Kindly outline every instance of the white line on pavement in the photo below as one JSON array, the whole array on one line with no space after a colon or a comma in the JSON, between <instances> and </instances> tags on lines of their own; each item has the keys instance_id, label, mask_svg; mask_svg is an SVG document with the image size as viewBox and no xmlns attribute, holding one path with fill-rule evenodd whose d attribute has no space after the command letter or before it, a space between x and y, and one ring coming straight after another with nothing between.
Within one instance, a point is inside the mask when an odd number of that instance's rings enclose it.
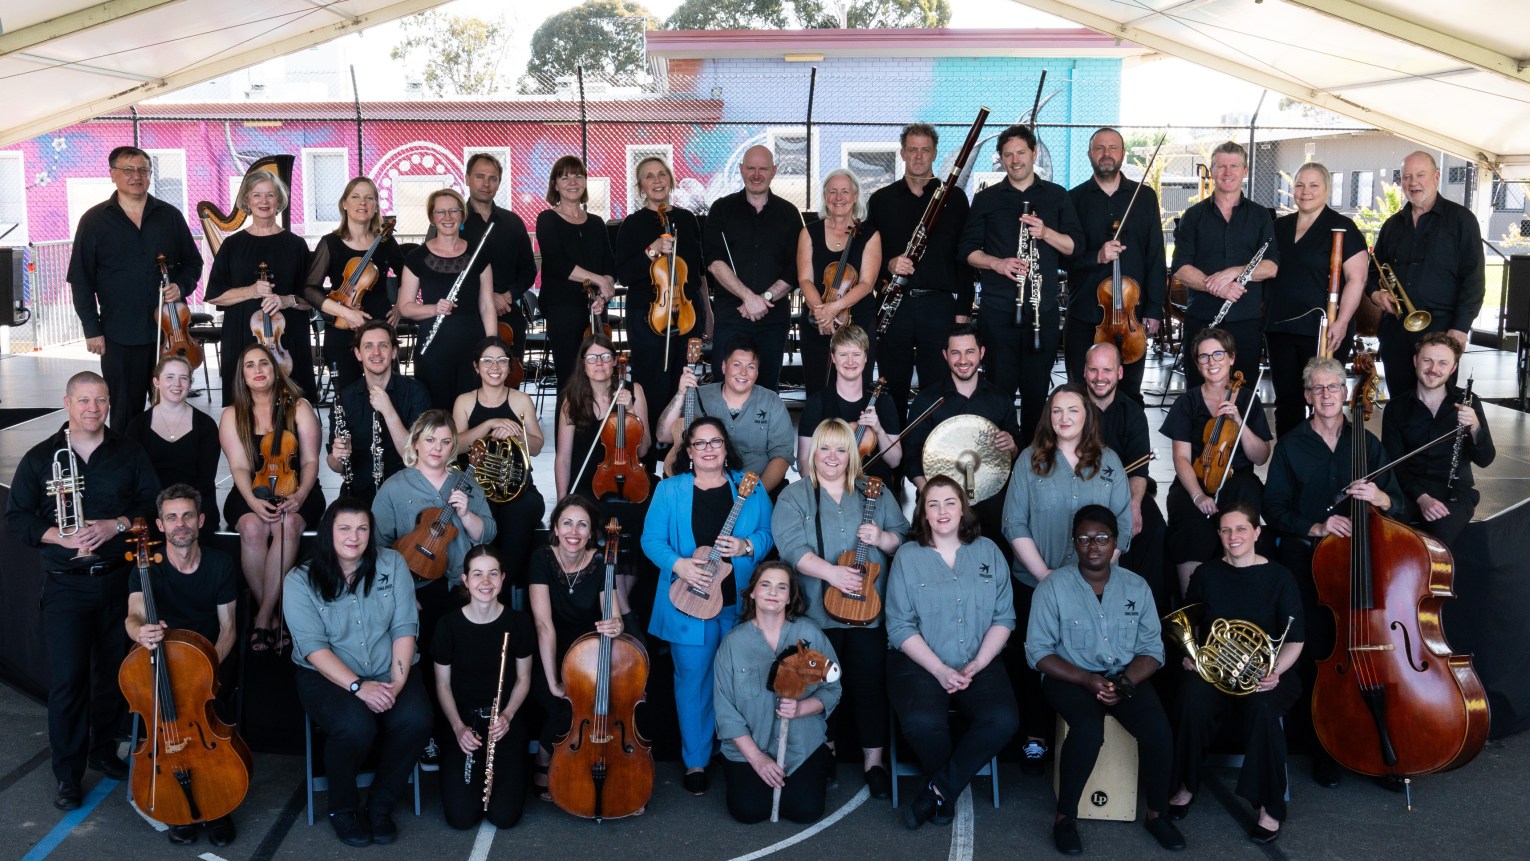
<instances>
[{"instance_id":1,"label":"white line on pavement","mask_svg":"<svg viewBox=\"0 0 1530 861\"><path fill-rule=\"evenodd\" d=\"M841 820L860 806L870 797L868 788L863 786L858 793L836 811L804 831L775 843L745 855L739 856L731 861L754 861L809 839Z\"/></svg>"},{"instance_id":2,"label":"white line on pavement","mask_svg":"<svg viewBox=\"0 0 1530 861\"><path fill-rule=\"evenodd\" d=\"M972 791L970 784L958 798L948 861L972 861L974 848L975 829Z\"/></svg>"}]
</instances>

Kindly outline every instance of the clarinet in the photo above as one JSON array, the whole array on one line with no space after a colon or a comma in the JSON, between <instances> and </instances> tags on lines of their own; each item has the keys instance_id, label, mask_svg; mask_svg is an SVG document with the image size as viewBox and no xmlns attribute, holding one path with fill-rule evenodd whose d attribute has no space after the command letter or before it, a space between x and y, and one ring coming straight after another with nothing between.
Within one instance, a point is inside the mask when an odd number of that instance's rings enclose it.
<instances>
[{"instance_id":1,"label":"clarinet","mask_svg":"<svg viewBox=\"0 0 1530 861\"><path fill-rule=\"evenodd\" d=\"M336 438L343 437L349 439L350 434L343 409L337 396L334 403L333 427ZM342 495L348 496L352 494L352 483L353 479L351 463L351 459L349 455L340 459L342 467L341 473L342 477Z\"/></svg>"},{"instance_id":2,"label":"clarinet","mask_svg":"<svg viewBox=\"0 0 1530 861\"><path fill-rule=\"evenodd\" d=\"M494 721L498 719L502 700L505 667L508 647L509 634L505 633L502 640L501 660L497 690L491 711L489 728L486 732L485 743L488 747L485 763L484 789L482 799L482 809L487 812L493 787L495 750L496 745L492 738L492 726Z\"/></svg>"},{"instance_id":3,"label":"clarinet","mask_svg":"<svg viewBox=\"0 0 1530 861\"><path fill-rule=\"evenodd\" d=\"M1453 445L1449 475L1446 484L1448 501L1453 502L1458 501L1459 494L1454 485L1457 478L1461 456L1467 434L1467 424L1458 424L1456 436ZM1474 378L1469 377L1468 382L1463 392L1459 405L1471 407L1472 403L1472 389Z\"/></svg>"},{"instance_id":4,"label":"clarinet","mask_svg":"<svg viewBox=\"0 0 1530 861\"><path fill-rule=\"evenodd\" d=\"M1016 256L1027 261L1027 272L1017 284L1017 292L1014 321L1017 327L1023 326L1026 304L1031 306L1033 326L1033 349L1040 350L1040 308L1041 288L1039 266L1039 251L1025 224L1021 222L1019 230ZM1031 205L1029 201L1022 201L1022 217L1031 214Z\"/></svg>"},{"instance_id":5,"label":"clarinet","mask_svg":"<svg viewBox=\"0 0 1530 861\"><path fill-rule=\"evenodd\" d=\"M372 409L371 423L372 439L370 450L372 462L371 472L374 492L379 490L383 481L383 447L381 437L381 430L378 412Z\"/></svg>"},{"instance_id":6,"label":"clarinet","mask_svg":"<svg viewBox=\"0 0 1530 861\"><path fill-rule=\"evenodd\" d=\"M1237 278L1236 283L1240 286L1246 286L1251 279L1254 271L1262 259L1269 244L1268 239L1257 251L1251 260ZM1232 308L1234 300L1228 299L1223 304L1211 323L1211 327L1217 327Z\"/></svg>"}]
</instances>

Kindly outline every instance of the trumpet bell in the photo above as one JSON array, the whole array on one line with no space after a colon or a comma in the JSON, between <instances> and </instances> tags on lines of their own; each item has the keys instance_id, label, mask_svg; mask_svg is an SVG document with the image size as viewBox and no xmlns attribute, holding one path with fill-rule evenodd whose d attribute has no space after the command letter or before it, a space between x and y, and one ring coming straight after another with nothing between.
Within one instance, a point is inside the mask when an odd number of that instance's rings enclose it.
<instances>
[{"instance_id":1,"label":"trumpet bell","mask_svg":"<svg viewBox=\"0 0 1530 861\"><path fill-rule=\"evenodd\" d=\"M1414 333L1421 332L1427 329L1430 325L1432 321L1432 316L1429 311L1423 310L1416 310L1406 315L1404 319L1403 326L1406 331Z\"/></svg>"}]
</instances>

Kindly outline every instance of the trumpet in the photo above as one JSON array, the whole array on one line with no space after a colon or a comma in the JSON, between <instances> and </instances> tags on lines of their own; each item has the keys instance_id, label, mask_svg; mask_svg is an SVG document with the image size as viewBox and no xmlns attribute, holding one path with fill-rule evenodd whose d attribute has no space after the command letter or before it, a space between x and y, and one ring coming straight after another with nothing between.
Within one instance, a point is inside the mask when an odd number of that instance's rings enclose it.
<instances>
[{"instance_id":1,"label":"trumpet","mask_svg":"<svg viewBox=\"0 0 1530 861\"><path fill-rule=\"evenodd\" d=\"M1391 296L1394 303L1393 315L1402 319L1404 330L1411 332L1421 332L1427 329L1432 321L1432 315L1426 310L1416 309L1408 296L1390 264L1379 262L1372 253L1371 258L1379 273L1381 289Z\"/></svg>"},{"instance_id":2,"label":"trumpet","mask_svg":"<svg viewBox=\"0 0 1530 861\"><path fill-rule=\"evenodd\" d=\"M45 486L46 493L55 499L55 521L60 536L68 537L76 534L85 523L83 494L85 482L72 449L71 433L66 425L64 446L54 452L52 462L52 476ZM97 555L80 548L73 558L77 560L95 559Z\"/></svg>"},{"instance_id":3,"label":"trumpet","mask_svg":"<svg viewBox=\"0 0 1530 861\"><path fill-rule=\"evenodd\" d=\"M1224 693L1240 696L1255 693L1261 679L1272 672L1280 649L1295 619L1289 616L1286 631L1277 639L1271 639L1258 625L1242 620L1217 619L1213 622L1205 643L1200 645L1195 642L1191 614L1204 609L1203 604L1190 604L1163 617L1164 632L1191 658L1200 677Z\"/></svg>"}]
</instances>

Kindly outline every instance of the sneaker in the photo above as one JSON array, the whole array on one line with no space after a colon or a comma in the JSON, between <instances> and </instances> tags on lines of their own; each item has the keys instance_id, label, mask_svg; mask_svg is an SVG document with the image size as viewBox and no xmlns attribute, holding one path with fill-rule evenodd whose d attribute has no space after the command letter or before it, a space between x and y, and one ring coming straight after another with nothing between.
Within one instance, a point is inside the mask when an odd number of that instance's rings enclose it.
<instances>
[{"instance_id":1,"label":"sneaker","mask_svg":"<svg viewBox=\"0 0 1530 861\"><path fill-rule=\"evenodd\" d=\"M419 764L422 771L429 772L439 772L439 748L433 736L428 741L419 759Z\"/></svg>"},{"instance_id":2,"label":"sneaker","mask_svg":"<svg viewBox=\"0 0 1530 861\"><path fill-rule=\"evenodd\" d=\"M1021 765L1022 772L1031 775L1039 775L1044 773L1044 766L1049 750L1046 744L1036 739L1029 739L1023 749L1023 759Z\"/></svg>"},{"instance_id":3,"label":"sneaker","mask_svg":"<svg viewBox=\"0 0 1530 861\"><path fill-rule=\"evenodd\" d=\"M938 798L931 786L927 784L901 811L901 816L906 827L910 830L916 830L933 818L938 806Z\"/></svg>"},{"instance_id":4,"label":"sneaker","mask_svg":"<svg viewBox=\"0 0 1530 861\"><path fill-rule=\"evenodd\" d=\"M353 811L344 811L329 813L330 823L338 838L345 844L352 847L364 847L369 845L373 842L371 830L368 823L363 820Z\"/></svg>"},{"instance_id":5,"label":"sneaker","mask_svg":"<svg viewBox=\"0 0 1530 861\"><path fill-rule=\"evenodd\" d=\"M937 804L931 820L935 825L948 826L955 820L955 801L937 795Z\"/></svg>"}]
</instances>

